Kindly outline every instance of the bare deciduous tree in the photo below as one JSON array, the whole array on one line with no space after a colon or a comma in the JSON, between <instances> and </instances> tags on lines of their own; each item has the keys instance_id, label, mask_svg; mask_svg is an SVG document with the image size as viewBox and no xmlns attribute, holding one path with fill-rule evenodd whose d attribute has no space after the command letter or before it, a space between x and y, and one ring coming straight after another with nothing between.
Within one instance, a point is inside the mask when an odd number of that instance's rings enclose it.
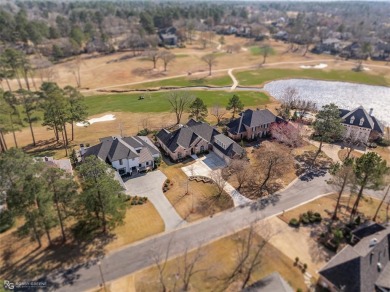
<instances>
[{"instance_id":1,"label":"bare deciduous tree","mask_svg":"<svg viewBox=\"0 0 390 292\"><path fill-rule=\"evenodd\" d=\"M172 91L171 93L170 91L168 98L168 102L170 103L172 112L174 112L176 116L176 123L179 125L183 114L194 100L194 96L192 96L189 92L177 91Z\"/></svg>"},{"instance_id":2,"label":"bare deciduous tree","mask_svg":"<svg viewBox=\"0 0 390 292\"><path fill-rule=\"evenodd\" d=\"M237 248L235 256L237 258L234 266L230 273L225 277L224 282L225 286L229 287L232 283L236 283L240 287L234 287L238 290L241 290L247 287L248 283L249 283L254 272L260 268L263 262L263 258L262 254L266 245L272 237L270 226L264 220L250 225L249 229L245 231L244 235L236 235L235 239ZM260 236L257 234L256 229L259 230Z\"/></svg>"},{"instance_id":3,"label":"bare deciduous tree","mask_svg":"<svg viewBox=\"0 0 390 292\"><path fill-rule=\"evenodd\" d=\"M160 57L162 60L164 64L164 71L167 71L167 67L169 63L170 63L176 59L176 57L173 53L169 52L162 52L160 55Z\"/></svg>"},{"instance_id":4,"label":"bare deciduous tree","mask_svg":"<svg viewBox=\"0 0 390 292\"><path fill-rule=\"evenodd\" d=\"M238 184L237 190L238 188L238 190L250 179L251 169L249 162L245 160L241 159L233 159L230 163L226 169L228 173L228 175L234 176Z\"/></svg>"},{"instance_id":5,"label":"bare deciduous tree","mask_svg":"<svg viewBox=\"0 0 390 292\"><path fill-rule=\"evenodd\" d=\"M257 153L257 161L259 161L258 165L256 166L258 170L259 176L258 175L259 180L257 189L257 193L261 196L264 190L269 187L269 183L276 178L281 177L286 170L286 166L292 161L290 156L285 153L281 153L270 149L265 150L267 151Z\"/></svg>"},{"instance_id":6,"label":"bare deciduous tree","mask_svg":"<svg viewBox=\"0 0 390 292\"><path fill-rule=\"evenodd\" d=\"M223 117L223 116L227 114L225 107L221 107L221 106L217 104L215 105L214 105L211 111L211 115L215 117L217 120L217 125L220 125L221 121Z\"/></svg>"},{"instance_id":7,"label":"bare deciduous tree","mask_svg":"<svg viewBox=\"0 0 390 292\"><path fill-rule=\"evenodd\" d=\"M158 50L154 49L149 50L145 51L144 55L146 59L152 61L153 63L153 69L156 69L156 65L159 58L160 60L161 55Z\"/></svg>"},{"instance_id":8,"label":"bare deciduous tree","mask_svg":"<svg viewBox=\"0 0 390 292\"><path fill-rule=\"evenodd\" d=\"M221 196L225 187L227 183L221 170L218 169L216 170L211 171L210 176L213 181L215 184L218 190L218 193L216 194L216 198L217 197Z\"/></svg>"},{"instance_id":9,"label":"bare deciduous tree","mask_svg":"<svg viewBox=\"0 0 390 292\"><path fill-rule=\"evenodd\" d=\"M70 71L74 76L76 81L77 87L80 88L81 86L81 67L84 62L83 61L80 55L77 55L74 60L71 64Z\"/></svg>"},{"instance_id":10,"label":"bare deciduous tree","mask_svg":"<svg viewBox=\"0 0 390 292\"><path fill-rule=\"evenodd\" d=\"M217 64L216 57L217 59L217 55L215 54L207 54L200 59L207 64L209 69L209 76L213 75L212 74L212 67Z\"/></svg>"},{"instance_id":11,"label":"bare deciduous tree","mask_svg":"<svg viewBox=\"0 0 390 292\"><path fill-rule=\"evenodd\" d=\"M343 144L347 151L345 158L344 156L344 160L345 160L349 159L354 149L355 149L361 145L362 143L358 136L358 131L356 131L353 129L351 129L349 133L343 137L342 142L343 140Z\"/></svg>"}]
</instances>

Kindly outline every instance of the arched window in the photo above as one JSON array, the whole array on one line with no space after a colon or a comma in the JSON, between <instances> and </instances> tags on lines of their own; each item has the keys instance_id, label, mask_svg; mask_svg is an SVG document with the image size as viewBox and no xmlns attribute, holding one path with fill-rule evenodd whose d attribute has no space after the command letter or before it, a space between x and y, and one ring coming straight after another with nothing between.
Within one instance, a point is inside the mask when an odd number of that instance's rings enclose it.
<instances>
[{"instance_id":1,"label":"arched window","mask_svg":"<svg viewBox=\"0 0 390 292\"><path fill-rule=\"evenodd\" d=\"M200 152L203 153L204 152L204 148L203 144L200 148Z\"/></svg>"},{"instance_id":2,"label":"arched window","mask_svg":"<svg viewBox=\"0 0 390 292\"><path fill-rule=\"evenodd\" d=\"M364 122L364 118L361 118L359 124L359 126L362 126Z\"/></svg>"},{"instance_id":3,"label":"arched window","mask_svg":"<svg viewBox=\"0 0 390 292\"><path fill-rule=\"evenodd\" d=\"M350 119L350 124L353 124L355 119L355 118L353 115Z\"/></svg>"}]
</instances>

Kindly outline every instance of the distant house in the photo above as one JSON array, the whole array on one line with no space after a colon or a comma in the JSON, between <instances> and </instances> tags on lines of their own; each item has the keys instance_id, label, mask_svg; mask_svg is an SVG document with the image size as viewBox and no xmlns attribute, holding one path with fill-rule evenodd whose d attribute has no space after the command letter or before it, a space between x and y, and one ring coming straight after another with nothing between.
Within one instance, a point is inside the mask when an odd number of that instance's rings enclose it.
<instances>
[{"instance_id":1,"label":"distant house","mask_svg":"<svg viewBox=\"0 0 390 292\"><path fill-rule=\"evenodd\" d=\"M158 31L159 43L161 46L176 47L178 43L178 38L176 34L177 31L175 27L169 27L167 28L161 29Z\"/></svg>"},{"instance_id":2,"label":"distant house","mask_svg":"<svg viewBox=\"0 0 390 292\"><path fill-rule=\"evenodd\" d=\"M156 138L161 148L175 161L183 159L188 156L205 152L211 150L213 151L227 163L229 163L231 159L242 157L244 153L244 149L230 138L224 135L208 124L203 122L198 122L192 119L187 124L172 132L164 129L157 133Z\"/></svg>"},{"instance_id":3,"label":"distant house","mask_svg":"<svg viewBox=\"0 0 390 292\"><path fill-rule=\"evenodd\" d=\"M158 149L147 136L118 137L114 137L110 136L110 137L101 138L99 144L87 148L81 147L80 152L83 161L87 157L93 155L108 163L121 174L120 175L131 174L135 172L140 172L153 169L155 165L155 160L161 157L160 151Z\"/></svg>"},{"instance_id":4,"label":"distant house","mask_svg":"<svg viewBox=\"0 0 390 292\"><path fill-rule=\"evenodd\" d=\"M73 175L73 168L70 160L68 159L55 159L52 157L36 157L35 160L38 161L44 162L48 167L55 167L61 169L70 174Z\"/></svg>"},{"instance_id":5,"label":"distant house","mask_svg":"<svg viewBox=\"0 0 390 292\"><path fill-rule=\"evenodd\" d=\"M279 31L273 35L273 37L276 41L277 40L287 41L289 36L287 32L285 31Z\"/></svg>"},{"instance_id":6,"label":"distant house","mask_svg":"<svg viewBox=\"0 0 390 292\"><path fill-rule=\"evenodd\" d=\"M294 292L294 291L290 285L284 280L278 272L274 272L268 276L258 281L253 284L242 290L242 292Z\"/></svg>"},{"instance_id":7,"label":"distant house","mask_svg":"<svg viewBox=\"0 0 390 292\"><path fill-rule=\"evenodd\" d=\"M370 109L369 113L360 105L357 109L351 110L340 109L340 117L342 120L342 124L345 129L344 133L344 137L352 137L356 140L360 140L362 143L366 143L370 140L375 140L380 137L384 135L384 128L382 124L372 115L373 109Z\"/></svg>"},{"instance_id":8,"label":"distant house","mask_svg":"<svg viewBox=\"0 0 390 292\"><path fill-rule=\"evenodd\" d=\"M329 38L324 40L320 43L315 46L312 50L313 53L322 54L322 53L335 55L340 54L343 50L345 48L351 44L351 42L342 41L342 40L335 38Z\"/></svg>"},{"instance_id":9,"label":"distant house","mask_svg":"<svg viewBox=\"0 0 390 292\"><path fill-rule=\"evenodd\" d=\"M252 140L259 137L265 137L269 131L269 127L270 127L272 123L276 122L277 118L274 114L267 109L261 110L255 110L248 109L240 114L240 116L227 124L227 128L228 136L235 140L241 140L243 139Z\"/></svg>"},{"instance_id":10,"label":"distant house","mask_svg":"<svg viewBox=\"0 0 390 292\"><path fill-rule=\"evenodd\" d=\"M355 292L356 291L382 291L386 292L390 291L390 226L384 226L374 223L370 223L363 226L352 233L354 244L346 246L327 263L320 271L319 285L331 291Z\"/></svg>"}]
</instances>

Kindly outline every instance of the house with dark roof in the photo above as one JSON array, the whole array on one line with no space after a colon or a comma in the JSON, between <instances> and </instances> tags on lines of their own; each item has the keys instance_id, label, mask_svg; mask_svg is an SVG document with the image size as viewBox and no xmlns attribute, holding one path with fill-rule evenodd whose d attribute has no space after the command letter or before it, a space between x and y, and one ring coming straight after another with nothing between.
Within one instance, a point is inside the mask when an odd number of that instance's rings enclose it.
<instances>
[{"instance_id":1,"label":"house with dark roof","mask_svg":"<svg viewBox=\"0 0 390 292\"><path fill-rule=\"evenodd\" d=\"M99 144L86 148L82 144L80 148L80 153L82 157L82 160L91 155L95 156L106 162L119 172L120 175L131 174L134 172L140 172L153 169L155 165L155 159L158 159L161 155L158 149L147 136L117 137L111 136L107 137L101 138Z\"/></svg>"},{"instance_id":2,"label":"house with dark roof","mask_svg":"<svg viewBox=\"0 0 390 292\"><path fill-rule=\"evenodd\" d=\"M159 44L162 46L172 47L176 47L178 42L178 38L176 34L177 31L175 27L170 27L162 29L158 30Z\"/></svg>"},{"instance_id":3,"label":"house with dark roof","mask_svg":"<svg viewBox=\"0 0 390 292\"><path fill-rule=\"evenodd\" d=\"M243 139L252 140L259 137L265 137L269 131L270 125L277 121L277 117L271 112L268 109L260 110L259 109L255 110L248 109L242 112L238 118L233 120L227 124L227 128L228 136L235 140L241 140Z\"/></svg>"},{"instance_id":4,"label":"house with dark roof","mask_svg":"<svg viewBox=\"0 0 390 292\"><path fill-rule=\"evenodd\" d=\"M383 136L384 132L384 126L372 115L373 109L370 109L369 113L360 105L357 109L351 110L340 109L340 117L342 120L342 124L345 129L343 136L346 138L350 137L361 142L365 144L370 140L371 141Z\"/></svg>"},{"instance_id":5,"label":"house with dark roof","mask_svg":"<svg viewBox=\"0 0 390 292\"><path fill-rule=\"evenodd\" d=\"M243 290L241 291L244 292L294 292L293 288L289 285L286 281L278 272L275 272L271 274L254 283Z\"/></svg>"},{"instance_id":6,"label":"house with dark roof","mask_svg":"<svg viewBox=\"0 0 390 292\"><path fill-rule=\"evenodd\" d=\"M352 244L346 246L327 263L319 272L320 276L319 280L319 284L331 291L343 291L347 292L364 291L377 291L390 292L390 225L384 226L371 222L352 232Z\"/></svg>"},{"instance_id":7,"label":"house with dark roof","mask_svg":"<svg viewBox=\"0 0 390 292\"><path fill-rule=\"evenodd\" d=\"M160 130L156 135L159 146L175 161L182 159L193 154L198 154L210 150L214 151L218 156L225 160L226 164L230 162L230 159L242 157L244 153L244 149L230 138L222 134L213 127L206 123L202 122L198 122L192 119L190 119L187 124L174 131L171 132L165 129Z\"/></svg>"}]
</instances>

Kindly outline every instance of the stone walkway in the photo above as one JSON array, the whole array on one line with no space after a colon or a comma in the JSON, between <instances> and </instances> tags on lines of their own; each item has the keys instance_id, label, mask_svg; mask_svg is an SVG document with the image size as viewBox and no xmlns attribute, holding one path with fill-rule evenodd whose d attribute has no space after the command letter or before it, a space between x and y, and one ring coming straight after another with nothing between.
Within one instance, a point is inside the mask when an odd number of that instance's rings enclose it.
<instances>
[{"instance_id":1,"label":"stone walkway","mask_svg":"<svg viewBox=\"0 0 390 292\"><path fill-rule=\"evenodd\" d=\"M195 176L197 175L212 178L211 173L214 171L220 172L225 165L224 161L215 154L211 152L211 153L203 157L199 158L195 155L191 155L196 161L192 164L188 166L182 168L183 172L188 176ZM242 195L232 186L226 182L224 190L232 199L235 207L238 206L244 205L253 201Z\"/></svg>"}]
</instances>

